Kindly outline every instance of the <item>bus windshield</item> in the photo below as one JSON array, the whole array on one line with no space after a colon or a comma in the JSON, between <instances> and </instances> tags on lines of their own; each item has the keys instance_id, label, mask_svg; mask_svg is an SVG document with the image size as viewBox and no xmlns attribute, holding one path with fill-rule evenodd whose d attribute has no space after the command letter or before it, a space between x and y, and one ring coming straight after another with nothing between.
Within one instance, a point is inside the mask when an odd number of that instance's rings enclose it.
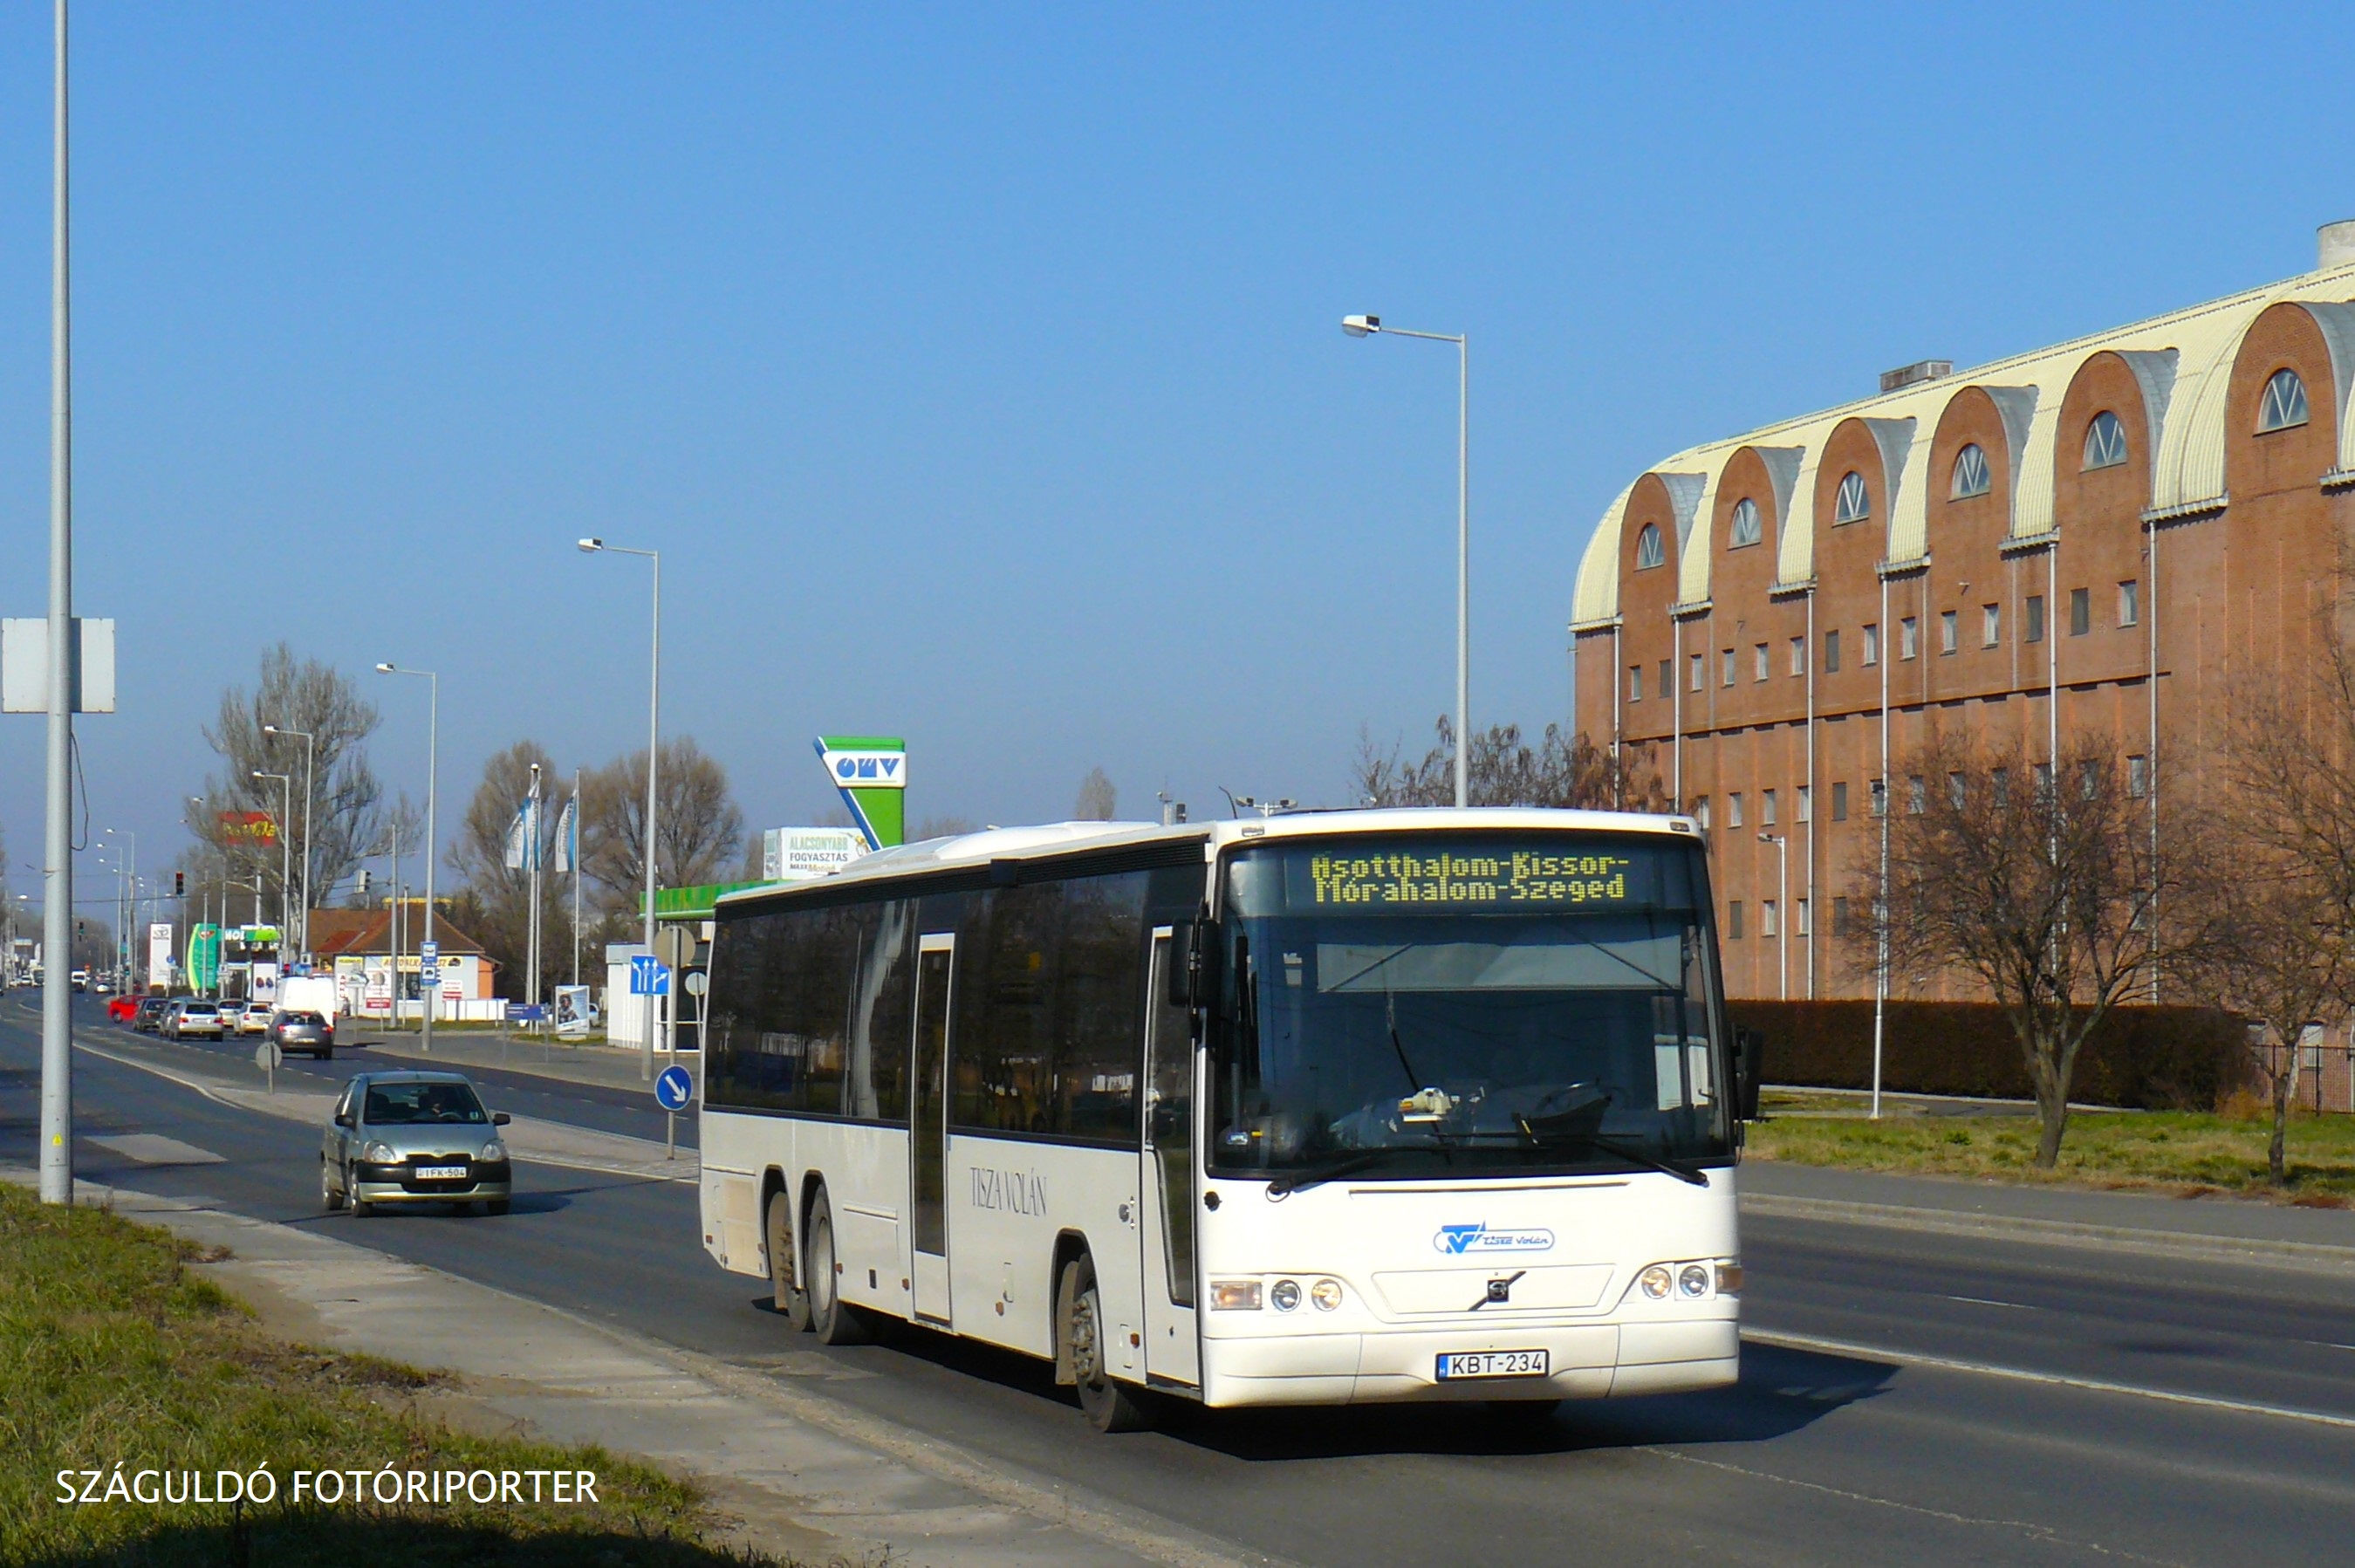
<instances>
[{"instance_id":1,"label":"bus windshield","mask_svg":"<svg viewBox=\"0 0 2355 1568\"><path fill-rule=\"evenodd\" d=\"M1716 1030L1714 942L1700 847L1685 839L1558 833L1392 836L1244 847L1227 865L1221 996L1210 1033L1210 1168L1230 1175L1270 1173L1297 1183L1327 1169L1369 1177L1670 1169L1730 1158L1732 1138L1726 1061Z\"/></svg>"}]
</instances>

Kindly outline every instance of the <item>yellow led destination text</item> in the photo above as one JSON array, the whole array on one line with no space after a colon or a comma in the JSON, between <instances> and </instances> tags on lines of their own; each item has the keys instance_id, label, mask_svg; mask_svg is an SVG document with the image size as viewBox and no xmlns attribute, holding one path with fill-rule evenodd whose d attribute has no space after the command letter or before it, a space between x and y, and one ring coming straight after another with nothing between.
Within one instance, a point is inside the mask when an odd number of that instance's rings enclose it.
<instances>
[{"instance_id":1,"label":"yellow led destination text","mask_svg":"<svg viewBox=\"0 0 2355 1568\"><path fill-rule=\"evenodd\" d=\"M1408 906L1497 904L1576 905L1625 902L1628 897L1627 874L1633 863L1628 857L1602 854L1550 854L1520 851L1503 855L1391 852L1359 855L1319 853L1309 861L1316 906L1388 908Z\"/></svg>"}]
</instances>

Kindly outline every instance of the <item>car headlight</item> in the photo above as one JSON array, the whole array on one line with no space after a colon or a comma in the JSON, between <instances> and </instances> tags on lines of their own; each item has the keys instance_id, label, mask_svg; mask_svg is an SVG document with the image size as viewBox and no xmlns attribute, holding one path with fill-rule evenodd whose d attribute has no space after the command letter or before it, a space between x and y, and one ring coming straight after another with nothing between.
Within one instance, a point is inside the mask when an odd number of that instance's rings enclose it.
<instances>
[{"instance_id":1,"label":"car headlight","mask_svg":"<svg viewBox=\"0 0 2355 1568\"><path fill-rule=\"evenodd\" d=\"M361 1157L364 1162L374 1164L394 1164L400 1162L400 1157L388 1143L381 1141L372 1141L364 1147Z\"/></svg>"},{"instance_id":2,"label":"car headlight","mask_svg":"<svg viewBox=\"0 0 2355 1568\"><path fill-rule=\"evenodd\" d=\"M1299 1306L1301 1298L1301 1289L1297 1282L1290 1279L1278 1280L1269 1295L1273 1305L1279 1311L1291 1312Z\"/></svg>"},{"instance_id":3,"label":"car headlight","mask_svg":"<svg viewBox=\"0 0 2355 1568\"><path fill-rule=\"evenodd\" d=\"M1310 1298L1320 1310L1331 1311L1338 1308L1343 1299L1343 1288L1338 1281L1328 1278L1316 1280L1310 1289Z\"/></svg>"},{"instance_id":4,"label":"car headlight","mask_svg":"<svg viewBox=\"0 0 2355 1568\"><path fill-rule=\"evenodd\" d=\"M1689 1298L1700 1298L1709 1294L1711 1282L1711 1271L1705 1265L1696 1263L1683 1265L1678 1274L1678 1287L1681 1296Z\"/></svg>"},{"instance_id":5,"label":"car headlight","mask_svg":"<svg viewBox=\"0 0 2355 1568\"><path fill-rule=\"evenodd\" d=\"M495 1139L484 1145L479 1157L482 1161L497 1162L507 1160L508 1151L501 1141Z\"/></svg>"},{"instance_id":6,"label":"car headlight","mask_svg":"<svg viewBox=\"0 0 2355 1568\"><path fill-rule=\"evenodd\" d=\"M1257 1310L1261 1308L1263 1286L1259 1279L1215 1279L1209 1282L1209 1305L1212 1310Z\"/></svg>"},{"instance_id":7,"label":"car headlight","mask_svg":"<svg viewBox=\"0 0 2355 1568\"><path fill-rule=\"evenodd\" d=\"M1646 1296L1656 1300L1668 1297L1672 1286L1672 1276L1668 1268L1662 1264L1655 1264L1645 1268L1639 1276L1639 1285Z\"/></svg>"}]
</instances>

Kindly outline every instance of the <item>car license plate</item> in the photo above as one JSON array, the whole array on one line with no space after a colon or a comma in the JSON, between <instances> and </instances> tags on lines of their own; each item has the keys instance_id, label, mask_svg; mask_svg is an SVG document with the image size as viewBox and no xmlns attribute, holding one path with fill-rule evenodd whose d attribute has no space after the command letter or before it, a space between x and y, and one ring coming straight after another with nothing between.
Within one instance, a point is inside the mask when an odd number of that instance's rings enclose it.
<instances>
[{"instance_id":1,"label":"car license plate","mask_svg":"<svg viewBox=\"0 0 2355 1568\"><path fill-rule=\"evenodd\" d=\"M1550 1374L1550 1353L1545 1349L1441 1353L1437 1359L1436 1376L1439 1381L1518 1377L1544 1377Z\"/></svg>"},{"instance_id":2,"label":"car license plate","mask_svg":"<svg viewBox=\"0 0 2355 1568\"><path fill-rule=\"evenodd\" d=\"M468 1167L461 1166L420 1166L414 1173L418 1179L464 1179L468 1174Z\"/></svg>"}]
</instances>

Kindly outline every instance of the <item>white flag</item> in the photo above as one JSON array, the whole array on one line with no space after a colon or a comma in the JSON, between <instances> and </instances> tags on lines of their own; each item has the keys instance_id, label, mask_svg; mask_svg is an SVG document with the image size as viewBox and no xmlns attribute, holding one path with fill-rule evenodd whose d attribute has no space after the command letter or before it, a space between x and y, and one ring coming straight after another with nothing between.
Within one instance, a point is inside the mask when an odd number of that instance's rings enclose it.
<instances>
[{"instance_id":1,"label":"white flag","mask_svg":"<svg viewBox=\"0 0 2355 1568\"><path fill-rule=\"evenodd\" d=\"M526 805L519 809L511 824L506 843L504 863L507 869L521 869L528 868L530 849L529 820L532 803L527 802Z\"/></svg>"},{"instance_id":2,"label":"white flag","mask_svg":"<svg viewBox=\"0 0 2355 1568\"><path fill-rule=\"evenodd\" d=\"M575 868L578 858L578 816L579 798L577 793L566 802L559 817L555 835L553 870L559 875L570 874Z\"/></svg>"}]
</instances>

